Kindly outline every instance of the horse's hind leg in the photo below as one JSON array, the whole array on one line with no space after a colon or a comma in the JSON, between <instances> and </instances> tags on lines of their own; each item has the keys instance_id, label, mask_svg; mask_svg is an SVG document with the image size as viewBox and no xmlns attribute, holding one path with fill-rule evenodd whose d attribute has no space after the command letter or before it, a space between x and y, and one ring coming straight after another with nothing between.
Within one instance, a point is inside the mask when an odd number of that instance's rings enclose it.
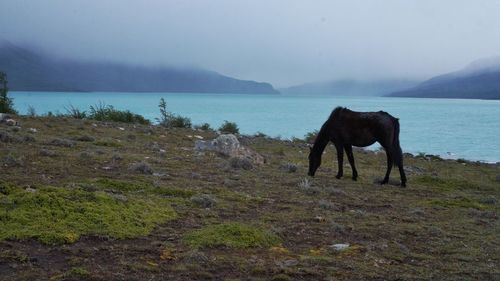
<instances>
[{"instance_id":1,"label":"horse's hind leg","mask_svg":"<svg viewBox=\"0 0 500 281\"><path fill-rule=\"evenodd\" d=\"M340 179L343 175L343 154L344 156L343 146L339 144L335 144L336 149L337 153L338 167L338 172L336 176L337 179Z\"/></svg>"},{"instance_id":2,"label":"horse's hind leg","mask_svg":"<svg viewBox=\"0 0 500 281\"><path fill-rule=\"evenodd\" d=\"M393 165L393 160L392 153L388 150L390 149L385 148L387 157L387 170L384 178L381 183L382 184L387 184L389 180L389 178Z\"/></svg>"},{"instance_id":3,"label":"horse's hind leg","mask_svg":"<svg viewBox=\"0 0 500 281\"><path fill-rule=\"evenodd\" d=\"M403 163L403 157L401 148L398 144L397 147L395 149L395 156L394 154L395 164L398 166L400 174L401 180L401 185L402 187L406 187L406 181L407 181L404 170Z\"/></svg>"},{"instance_id":4,"label":"horse's hind leg","mask_svg":"<svg viewBox=\"0 0 500 281\"><path fill-rule=\"evenodd\" d=\"M346 152L350 165L352 169L352 178L355 182L357 179L358 175L357 170L355 166L354 156L353 155L352 146L350 145L344 145L344 148Z\"/></svg>"}]
</instances>

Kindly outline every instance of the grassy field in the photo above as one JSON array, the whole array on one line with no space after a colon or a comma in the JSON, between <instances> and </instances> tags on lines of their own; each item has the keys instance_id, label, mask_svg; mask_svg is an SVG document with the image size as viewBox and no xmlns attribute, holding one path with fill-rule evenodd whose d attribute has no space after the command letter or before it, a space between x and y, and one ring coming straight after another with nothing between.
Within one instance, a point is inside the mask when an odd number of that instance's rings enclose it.
<instances>
[{"instance_id":1,"label":"grassy field","mask_svg":"<svg viewBox=\"0 0 500 281\"><path fill-rule=\"evenodd\" d=\"M0 125L0 280L500 280L500 166L406 155L405 164L409 179L407 188L398 187L398 173L393 173L392 184L382 186L376 183L385 172L385 154L357 150L355 156L360 176L357 182L350 180L350 168L346 166L344 179L335 179L336 167L333 147L328 147L321 167L314 178L307 178L307 143L275 140L262 137L242 137L240 141L266 157L267 164L239 167L228 159L210 152L199 153L192 149L197 138L211 139L217 136L214 132L72 119L73 118L20 118L21 128Z\"/></svg>"}]
</instances>

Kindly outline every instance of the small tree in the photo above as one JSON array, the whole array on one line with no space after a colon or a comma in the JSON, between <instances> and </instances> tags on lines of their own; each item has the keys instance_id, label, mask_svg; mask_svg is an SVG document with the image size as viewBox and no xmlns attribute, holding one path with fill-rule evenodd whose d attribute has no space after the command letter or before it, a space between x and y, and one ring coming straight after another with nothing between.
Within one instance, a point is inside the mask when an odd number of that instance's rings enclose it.
<instances>
[{"instance_id":1,"label":"small tree","mask_svg":"<svg viewBox=\"0 0 500 281\"><path fill-rule=\"evenodd\" d=\"M8 90L7 74L0 72L0 113L4 113L17 114L17 112L14 108L13 104L13 100L7 96Z\"/></svg>"},{"instance_id":2,"label":"small tree","mask_svg":"<svg viewBox=\"0 0 500 281\"><path fill-rule=\"evenodd\" d=\"M160 118L156 118L160 125L169 128L191 128L192 124L190 118L177 115L173 114L167 110L167 105L163 97L162 99L161 97L159 105L160 113Z\"/></svg>"},{"instance_id":3,"label":"small tree","mask_svg":"<svg viewBox=\"0 0 500 281\"><path fill-rule=\"evenodd\" d=\"M225 120L223 124L219 127L219 131L220 131L223 133L239 134L239 129L236 123L234 122L230 122L226 120Z\"/></svg>"}]
</instances>

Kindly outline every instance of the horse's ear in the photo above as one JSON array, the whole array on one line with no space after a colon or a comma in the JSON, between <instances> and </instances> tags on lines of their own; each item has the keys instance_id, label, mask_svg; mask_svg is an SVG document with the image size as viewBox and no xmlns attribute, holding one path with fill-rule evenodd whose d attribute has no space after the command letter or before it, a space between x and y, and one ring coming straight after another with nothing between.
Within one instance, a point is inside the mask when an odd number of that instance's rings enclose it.
<instances>
[{"instance_id":1,"label":"horse's ear","mask_svg":"<svg viewBox=\"0 0 500 281\"><path fill-rule=\"evenodd\" d=\"M310 144L308 144L308 146L310 150L311 153L312 150L312 145Z\"/></svg>"}]
</instances>

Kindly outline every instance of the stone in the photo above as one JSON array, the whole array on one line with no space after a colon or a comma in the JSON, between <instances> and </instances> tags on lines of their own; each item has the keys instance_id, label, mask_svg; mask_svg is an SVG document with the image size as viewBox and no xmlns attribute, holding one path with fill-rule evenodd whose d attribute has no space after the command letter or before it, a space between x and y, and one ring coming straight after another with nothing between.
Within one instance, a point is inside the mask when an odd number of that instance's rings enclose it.
<instances>
[{"instance_id":1,"label":"stone","mask_svg":"<svg viewBox=\"0 0 500 281\"><path fill-rule=\"evenodd\" d=\"M190 198L191 202L192 202L197 205L204 208L210 208L215 206L217 201L216 200L215 198L208 194L197 194L199 195L194 195Z\"/></svg>"},{"instance_id":2,"label":"stone","mask_svg":"<svg viewBox=\"0 0 500 281\"><path fill-rule=\"evenodd\" d=\"M17 126L18 124L18 122L16 120L12 119L8 119L6 120L5 121L6 125L11 126Z\"/></svg>"},{"instance_id":3,"label":"stone","mask_svg":"<svg viewBox=\"0 0 500 281\"><path fill-rule=\"evenodd\" d=\"M296 165L292 163L287 163L280 166L281 171L282 170L289 173L295 173L297 170L297 165Z\"/></svg>"},{"instance_id":4,"label":"stone","mask_svg":"<svg viewBox=\"0 0 500 281\"><path fill-rule=\"evenodd\" d=\"M0 123L4 123L7 119L11 119L11 116L5 113L0 113Z\"/></svg>"},{"instance_id":5,"label":"stone","mask_svg":"<svg viewBox=\"0 0 500 281\"><path fill-rule=\"evenodd\" d=\"M76 144L73 141L65 139L57 138L54 139L49 142L50 145L65 147L72 147Z\"/></svg>"},{"instance_id":6,"label":"stone","mask_svg":"<svg viewBox=\"0 0 500 281\"><path fill-rule=\"evenodd\" d=\"M153 173L153 171L151 167L148 163L144 162L138 162L134 163L133 162L130 166L129 164L128 170L141 173L143 174L147 174L152 175Z\"/></svg>"},{"instance_id":7,"label":"stone","mask_svg":"<svg viewBox=\"0 0 500 281\"><path fill-rule=\"evenodd\" d=\"M28 187L24 190L27 192L33 193L37 192L37 190L33 188L29 187Z\"/></svg>"},{"instance_id":8,"label":"stone","mask_svg":"<svg viewBox=\"0 0 500 281\"><path fill-rule=\"evenodd\" d=\"M235 135L231 134L222 134L215 139L210 141L198 140L195 141L195 151L214 151L224 156L229 157L233 157L251 160L253 164L264 164L265 160L263 156L259 154L247 147L241 145Z\"/></svg>"},{"instance_id":9,"label":"stone","mask_svg":"<svg viewBox=\"0 0 500 281\"><path fill-rule=\"evenodd\" d=\"M55 157L57 155L56 152L55 152L51 150L45 149L41 149L39 153L42 156L51 157Z\"/></svg>"},{"instance_id":10,"label":"stone","mask_svg":"<svg viewBox=\"0 0 500 281\"><path fill-rule=\"evenodd\" d=\"M330 248L336 251L342 251L347 249L347 248L351 245L346 243L344 244L345 243L342 243L338 244L334 244L330 246Z\"/></svg>"}]
</instances>

